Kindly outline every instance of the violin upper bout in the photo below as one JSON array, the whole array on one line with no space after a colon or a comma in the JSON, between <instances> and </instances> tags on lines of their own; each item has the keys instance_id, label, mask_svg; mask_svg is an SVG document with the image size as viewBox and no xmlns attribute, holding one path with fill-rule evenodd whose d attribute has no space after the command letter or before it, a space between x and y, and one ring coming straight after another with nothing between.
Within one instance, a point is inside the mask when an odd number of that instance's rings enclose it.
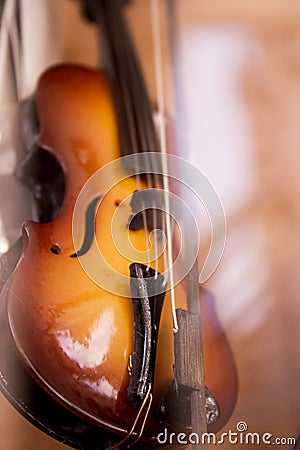
<instances>
[{"instance_id":1,"label":"violin upper bout","mask_svg":"<svg viewBox=\"0 0 300 450\"><path fill-rule=\"evenodd\" d=\"M97 71L73 65L67 66L62 65L51 68L42 75L37 88L35 99L40 132L37 145L47 150L53 155L62 167L65 178L65 198L64 203L73 208L74 202L83 186L94 173L106 164L120 157L119 141L114 102L109 81L102 72Z\"/></svg>"},{"instance_id":2,"label":"violin upper bout","mask_svg":"<svg viewBox=\"0 0 300 450\"><path fill-rule=\"evenodd\" d=\"M55 151L57 144L66 144L66 141L81 138L87 142L108 145L107 139L113 134L117 134L117 127L115 117L115 112L111 89L109 81L102 72L74 65L54 67L46 71L40 79L36 92L36 101L37 113L41 129L40 142ZM110 155L111 160L115 155ZM105 151L110 152L109 147ZM97 136L100 130L101 134Z\"/></svg>"}]
</instances>

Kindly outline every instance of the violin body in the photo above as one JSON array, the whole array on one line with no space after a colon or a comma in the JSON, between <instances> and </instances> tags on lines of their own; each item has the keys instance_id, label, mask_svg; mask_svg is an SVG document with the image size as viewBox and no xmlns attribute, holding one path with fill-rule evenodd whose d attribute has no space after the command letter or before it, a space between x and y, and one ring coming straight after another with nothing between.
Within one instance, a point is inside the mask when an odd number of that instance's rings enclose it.
<instances>
[{"instance_id":1,"label":"violin body","mask_svg":"<svg viewBox=\"0 0 300 450\"><path fill-rule=\"evenodd\" d=\"M98 169L120 157L118 132L110 84L103 73L75 66L62 66L50 69L41 77L36 93L36 105L40 131L38 145L56 158L63 170L65 179L65 192L63 204L58 215L49 223L26 222L23 227L23 254L7 287L7 311L10 330L18 352L25 365L39 384L59 402L77 414L111 431L125 435L130 431L138 410L128 402L127 391L130 378L130 357L133 352L133 317L129 286L127 297L116 295L101 288L91 280L76 257L72 232L73 212L78 195L85 184ZM205 378L206 384L218 402L221 414L219 419L210 427L209 431L217 431L226 423L235 405L237 388L236 371L228 343L215 313L212 296L201 289ZM142 439L154 439L163 427L159 419L160 402L174 378L173 329L170 294L166 292L159 328L152 404ZM113 215L123 199L145 186L138 186L134 177L127 178L111 189L100 204L95 217L95 240L108 263L117 271L129 277L130 261L116 250L110 228ZM123 222L118 230L120 239L126 238L128 234L134 248L144 252L146 248L144 230L130 230ZM184 282L175 287L177 307L186 308L186 298ZM163 258L159 257L158 266L162 271ZM118 178L124 178L125 171Z\"/></svg>"}]
</instances>

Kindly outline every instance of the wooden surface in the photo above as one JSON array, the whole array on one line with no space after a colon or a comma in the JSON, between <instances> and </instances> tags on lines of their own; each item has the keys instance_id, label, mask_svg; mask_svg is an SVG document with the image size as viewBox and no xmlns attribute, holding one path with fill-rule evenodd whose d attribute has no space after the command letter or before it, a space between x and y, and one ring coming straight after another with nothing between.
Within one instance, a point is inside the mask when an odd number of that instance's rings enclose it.
<instances>
[{"instance_id":1,"label":"wooden surface","mask_svg":"<svg viewBox=\"0 0 300 450\"><path fill-rule=\"evenodd\" d=\"M179 0L182 73L186 83L185 88L187 115L190 120L187 139L191 147L191 159L212 179L224 204L228 225L227 245L220 267L208 284L216 297L218 312L232 346L239 374L239 398L233 417L223 431L237 431L237 422L246 421L249 432L270 433L275 437L293 437L300 432L299 345L300 293L299 278L300 256L300 179L299 175L300 155L300 8L298 3L291 0L261 1ZM0 450L58 450L66 447L45 436L22 419L1 396L0 401ZM83 62L96 60L96 51L87 40L95 34L89 28L86 35L72 34L77 21L75 8L65 1L66 14L54 21L68 60L80 60L84 54L84 48L89 48L89 55ZM154 97L151 27L144 14L149 12L148 0L137 0L128 14L147 73L147 81ZM234 83L222 84L222 67L213 64L216 59L226 54L224 61L232 70L224 69L224 76L230 72ZM219 92L214 105L203 95L210 90ZM51 52L50 62L62 59L63 55ZM218 80L213 85L214 66L221 72ZM227 86L233 96L222 96L222 86ZM207 66L199 64L200 55L207 55ZM202 78L204 68L210 66L212 71ZM63 16L67 22L67 33L63 31ZM228 450L233 446L226 442L221 447ZM218 53L222 41L228 46ZM250 448L268 448L263 443ZM204 86L197 86L197 76ZM217 141L216 135L221 136L222 142ZM227 123L225 132L220 126ZM237 448L248 447L238 443ZM197 55L188 53L196 49ZM284 444L278 448L291 448ZM54 15L55 4L50 15ZM32 86L35 78L31 74ZM36 72L41 69L37 63ZM201 146L197 152L192 149ZM169 73L168 64L165 73Z\"/></svg>"}]
</instances>

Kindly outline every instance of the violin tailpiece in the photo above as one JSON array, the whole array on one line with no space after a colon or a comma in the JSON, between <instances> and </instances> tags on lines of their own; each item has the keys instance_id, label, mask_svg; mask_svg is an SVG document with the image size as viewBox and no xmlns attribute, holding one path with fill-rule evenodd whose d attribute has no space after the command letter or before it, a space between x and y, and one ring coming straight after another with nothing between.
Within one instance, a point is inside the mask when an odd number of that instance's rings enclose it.
<instances>
[{"instance_id":1,"label":"violin tailpiece","mask_svg":"<svg viewBox=\"0 0 300 450\"><path fill-rule=\"evenodd\" d=\"M131 357L131 375L129 385L127 391L127 397L130 403L135 407L139 407L146 396L149 385L153 386L158 334L160 318L165 295L163 291L165 280L161 274L157 274L155 270L139 263L133 263L130 267L130 280L132 300L133 316L133 353ZM149 297L149 292L163 292Z\"/></svg>"}]
</instances>

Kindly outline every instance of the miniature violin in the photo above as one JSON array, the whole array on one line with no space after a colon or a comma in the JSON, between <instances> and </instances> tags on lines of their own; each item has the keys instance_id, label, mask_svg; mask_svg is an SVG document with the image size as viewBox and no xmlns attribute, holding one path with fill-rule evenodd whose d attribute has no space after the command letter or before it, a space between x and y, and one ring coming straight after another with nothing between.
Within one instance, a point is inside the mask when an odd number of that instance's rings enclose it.
<instances>
[{"instance_id":1,"label":"miniature violin","mask_svg":"<svg viewBox=\"0 0 300 450\"><path fill-rule=\"evenodd\" d=\"M57 66L46 71L41 77L35 93L35 106L39 132L29 161L42 154L58 164L63 174L63 201L58 213L42 223L27 221L23 227L23 254L7 286L6 295L8 324L19 356L35 380L52 397L75 414L120 436L120 443L135 446L139 439L145 445L158 446L157 436L165 427L171 431L219 431L231 415L236 399L236 371L229 346L214 310L214 300L207 291L200 289L201 319L197 315L199 300L193 312L190 307L199 295L199 287L194 284L190 295L189 277L170 288L164 275L167 249L155 252L162 242L153 243L153 229L165 232L168 227L161 207L154 203L146 210L146 191L154 187L164 191L161 169L150 165L146 153L159 153L160 145L152 119L152 109L120 9L119 1L104 0L96 7L94 2L85 2L90 16L99 18L106 31L113 75L79 66ZM146 161L137 176L134 169L123 164L131 154L139 155L138 161ZM122 248L131 244L134 252L125 255L116 246L115 237ZM177 330L172 313L172 295L176 298ZM90 186L91 179L97 180L96 193ZM108 266L99 264L99 251ZM79 226L74 221L75 214L82 219ZM112 184L109 173L119 181ZM107 167L112 167L112 172L105 172ZM126 280L120 288L119 280ZM111 225L116 222L113 234ZM202 421L202 429L196 426Z\"/></svg>"}]
</instances>

